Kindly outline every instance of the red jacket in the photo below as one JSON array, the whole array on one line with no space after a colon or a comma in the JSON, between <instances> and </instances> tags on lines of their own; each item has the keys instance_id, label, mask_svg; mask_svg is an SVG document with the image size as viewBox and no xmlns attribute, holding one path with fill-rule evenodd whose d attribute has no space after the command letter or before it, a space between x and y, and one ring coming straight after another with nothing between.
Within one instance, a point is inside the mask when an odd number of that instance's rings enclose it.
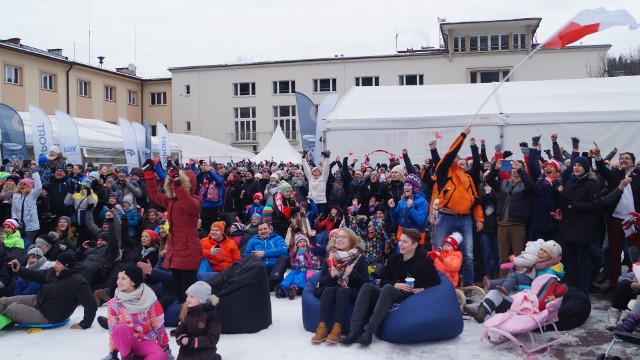
<instances>
[{"instance_id":1,"label":"red jacket","mask_svg":"<svg viewBox=\"0 0 640 360\"><path fill-rule=\"evenodd\" d=\"M198 270L202 259L202 249L197 231L197 225L200 213L202 199L195 194L196 182L195 174L190 170L181 173L182 185L172 187L176 197L172 198L159 192L154 178L145 180L149 198L155 203L167 209L168 221L170 225L170 232L167 243L167 251L163 265L164 269L191 270ZM184 187L187 182L191 185L189 191Z\"/></svg>"}]
</instances>

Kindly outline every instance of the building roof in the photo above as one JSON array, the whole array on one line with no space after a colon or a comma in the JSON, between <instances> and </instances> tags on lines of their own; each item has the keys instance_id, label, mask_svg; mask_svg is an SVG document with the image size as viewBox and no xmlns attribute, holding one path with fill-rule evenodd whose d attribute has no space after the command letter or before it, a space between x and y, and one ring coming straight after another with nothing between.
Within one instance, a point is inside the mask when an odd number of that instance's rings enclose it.
<instances>
[{"instance_id":1,"label":"building roof","mask_svg":"<svg viewBox=\"0 0 640 360\"><path fill-rule=\"evenodd\" d=\"M440 23L440 28L444 43L446 48L448 48L448 31L454 29L459 30L470 29L468 30L476 29L481 26L491 25L492 28L499 27L503 27L506 29L513 29L514 26L532 26L531 38L533 39L539 25L542 19L540 18L520 18L518 19L509 19L499 20L481 21L459 22L444 22Z\"/></svg>"}]
</instances>

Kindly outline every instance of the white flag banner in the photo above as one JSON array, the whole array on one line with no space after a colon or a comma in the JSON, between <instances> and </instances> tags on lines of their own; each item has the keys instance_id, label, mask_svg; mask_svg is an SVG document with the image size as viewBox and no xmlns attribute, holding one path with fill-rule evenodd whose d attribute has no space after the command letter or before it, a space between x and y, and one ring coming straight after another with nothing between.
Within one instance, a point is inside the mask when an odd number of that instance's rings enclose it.
<instances>
[{"instance_id":1,"label":"white flag banner","mask_svg":"<svg viewBox=\"0 0 640 360\"><path fill-rule=\"evenodd\" d=\"M318 108L316 123L315 143L314 162L316 164L321 164L321 153L324 149L323 143L327 141L323 138L323 134L324 122L328 115L332 112L335 107L337 102L338 94L334 93L328 95L323 99Z\"/></svg>"},{"instance_id":2,"label":"white flag banner","mask_svg":"<svg viewBox=\"0 0 640 360\"><path fill-rule=\"evenodd\" d=\"M151 149L146 149L146 134L144 126L142 124L135 122L131 122L135 133L136 142L140 160L140 164L146 160L149 153Z\"/></svg>"},{"instance_id":3,"label":"white flag banner","mask_svg":"<svg viewBox=\"0 0 640 360\"><path fill-rule=\"evenodd\" d=\"M122 135L126 160L129 168L134 167L139 167L138 149L137 145L136 136L134 129L132 125L127 119L119 118L118 120Z\"/></svg>"},{"instance_id":4,"label":"white flag banner","mask_svg":"<svg viewBox=\"0 0 640 360\"><path fill-rule=\"evenodd\" d=\"M75 122L67 113L57 110L55 111L58 128L60 145L60 150L67 159L68 162L74 164L83 164L82 159L79 136L77 126Z\"/></svg>"},{"instance_id":5,"label":"white flag banner","mask_svg":"<svg viewBox=\"0 0 640 360\"><path fill-rule=\"evenodd\" d=\"M166 159L171 156L170 138L168 132L166 128L163 124L158 122L156 128L158 142L160 162L164 166L166 163Z\"/></svg>"},{"instance_id":6,"label":"white flag banner","mask_svg":"<svg viewBox=\"0 0 640 360\"><path fill-rule=\"evenodd\" d=\"M52 128L49 116L42 110L38 107L33 105L29 105L29 110L33 142L33 148L36 161L40 155L46 155L48 152L50 147L54 145Z\"/></svg>"}]
</instances>

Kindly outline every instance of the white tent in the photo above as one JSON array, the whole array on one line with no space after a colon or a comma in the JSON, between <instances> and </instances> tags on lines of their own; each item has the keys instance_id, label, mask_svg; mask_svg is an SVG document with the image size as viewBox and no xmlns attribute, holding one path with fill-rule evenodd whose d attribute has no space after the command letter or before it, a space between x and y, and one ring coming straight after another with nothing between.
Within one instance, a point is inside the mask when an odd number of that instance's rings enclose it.
<instances>
[{"instance_id":1,"label":"white tent","mask_svg":"<svg viewBox=\"0 0 640 360\"><path fill-rule=\"evenodd\" d=\"M226 162L230 160L238 161L250 158L255 155L251 152L239 149L197 136L170 133L169 135L172 143L175 143L180 145L182 149L182 159L197 159L210 160L220 162Z\"/></svg>"},{"instance_id":2,"label":"white tent","mask_svg":"<svg viewBox=\"0 0 640 360\"><path fill-rule=\"evenodd\" d=\"M252 162L268 161L285 162L300 163L301 159L301 154L292 147L279 126L275 130L269 142L260 153L251 158Z\"/></svg>"},{"instance_id":3,"label":"white tent","mask_svg":"<svg viewBox=\"0 0 640 360\"><path fill-rule=\"evenodd\" d=\"M570 150L572 136L582 139L580 151L587 151L595 140L605 154L615 146L622 150L640 152L636 137L640 129L640 76L626 77L514 82L505 83L479 114L472 127L471 138L486 139L488 154L492 156L494 144L500 143L520 157L518 142L530 142L532 136L541 134L543 149L550 148L550 134L558 133L560 146ZM344 155L351 150L356 158L377 149L398 153L404 148L408 149L414 163L428 156L428 141L438 136L440 153L444 152L497 84L454 84L450 85L380 87L354 87L346 94L326 120L324 129L327 149ZM461 154L469 155L468 147L464 145ZM380 161L372 157L372 162Z\"/></svg>"}]
</instances>

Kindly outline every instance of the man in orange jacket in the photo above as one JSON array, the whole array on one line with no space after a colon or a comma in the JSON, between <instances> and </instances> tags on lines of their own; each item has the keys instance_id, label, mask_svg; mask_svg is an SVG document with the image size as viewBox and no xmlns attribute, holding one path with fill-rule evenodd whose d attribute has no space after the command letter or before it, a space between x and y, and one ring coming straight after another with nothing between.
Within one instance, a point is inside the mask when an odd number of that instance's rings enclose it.
<instances>
[{"instance_id":1,"label":"man in orange jacket","mask_svg":"<svg viewBox=\"0 0 640 360\"><path fill-rule=\"evenodd\" d=\"M203 255L209 262L214 272L219 272L224 270L240 259L241 255L234 241L224 234L225 227L225 223L221 221L212 223L209 235L201 240Z\"/></svg>"}]
</instances>

